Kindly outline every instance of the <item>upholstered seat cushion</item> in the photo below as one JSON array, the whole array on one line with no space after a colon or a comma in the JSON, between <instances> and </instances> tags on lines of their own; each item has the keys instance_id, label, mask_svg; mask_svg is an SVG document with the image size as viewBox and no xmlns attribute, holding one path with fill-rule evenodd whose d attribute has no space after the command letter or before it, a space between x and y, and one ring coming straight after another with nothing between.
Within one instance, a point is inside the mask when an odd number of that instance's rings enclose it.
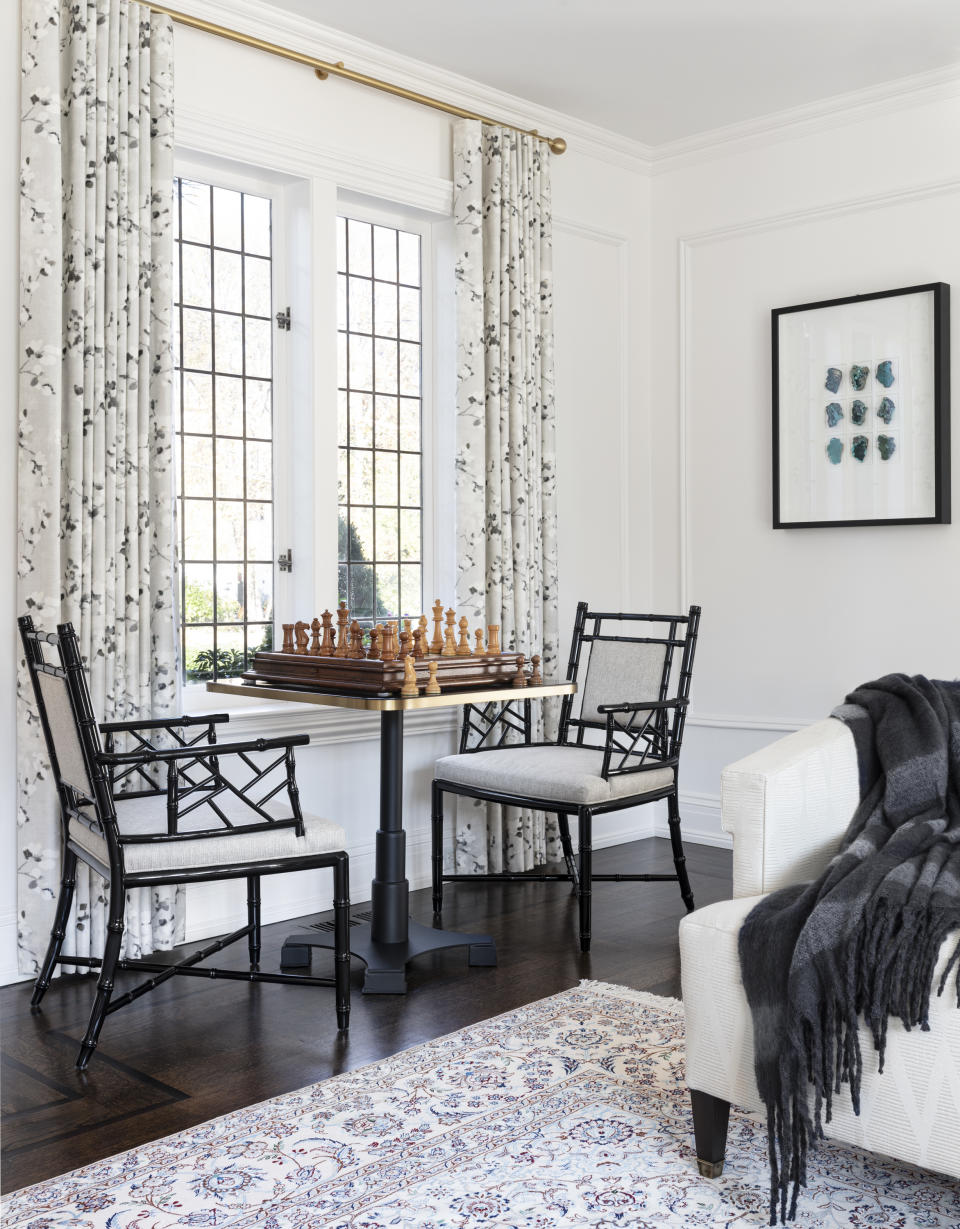
<instances>
[{"instance_id":1,"label":"upholstered seat cushion","mask_svg":"<svg viewBox=\"0 0 960 1229\"><path fill-rule=\"evenodd\" d=\"M520 746L449 756L436 761L435 778L477 789L577 805L597 805L619 799L646 794L670 786L674 780L673 768L661 768L604 779L601 775L603 750L585 747L553 746Z\"/></svg>"},{"instance_id":2,"label":"upholstered seat cushion","mask_svg":"<svg viewBox=\"0 0 960 1229\"><path fill-rule=\"evenodd\" d=\"M211 837L124 846L125 871L130 874L199 867L211 867L301 857L345 849L345 831L335 822L304 813L304 837L297 837L294 827L285 827L272 831L242 832L239 825L262 822L254 812L234 795L220 794L216 803L239 829ZM166 798L161 796L117 801L118 826L122 835L166 832ZM71 838L105 865L110 863L105 838L74 821L71 825ZM220 821L205 805L189 813L180 823L180 831L216 828ZM268 803L264 809L277 818L290 817L289 802L281 796Z\"/></svg>"}]
</instances>

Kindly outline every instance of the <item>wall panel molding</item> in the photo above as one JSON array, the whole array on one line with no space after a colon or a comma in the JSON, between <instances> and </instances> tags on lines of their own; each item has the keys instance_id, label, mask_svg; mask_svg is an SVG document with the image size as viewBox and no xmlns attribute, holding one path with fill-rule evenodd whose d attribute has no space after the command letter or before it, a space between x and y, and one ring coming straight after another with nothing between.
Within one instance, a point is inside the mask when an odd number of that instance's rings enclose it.
<instances>
[{"instance_id":1,"label":"wall panel molding","mask_svg":"<svg viewBox=\"0 0 960 1229\"><path fill-rule=\"evenodd\" d=\"M680 606L686 608L692 588L688 456L687 440L690 423L689 389L692 360L693 254L698 247L751 235L870 210L889 208L960 191L960 180L956 177L888 192L867 194L812 206L798 210L784 211L680 236L677 241L679 390L678 416L679 450Z\"/></svg>"}]
</instances>

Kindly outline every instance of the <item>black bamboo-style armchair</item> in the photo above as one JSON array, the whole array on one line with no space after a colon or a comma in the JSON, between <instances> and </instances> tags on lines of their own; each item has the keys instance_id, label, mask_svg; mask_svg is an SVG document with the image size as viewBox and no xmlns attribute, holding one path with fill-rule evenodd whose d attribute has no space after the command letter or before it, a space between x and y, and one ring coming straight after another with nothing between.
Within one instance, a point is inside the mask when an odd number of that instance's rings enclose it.
<instances>
[{"instance_id":1,"label":"black bamboo-style armchair","mask_svg":"<svg viewBox=\"0 0 960 1229\"><path fill-rule=\"evenodd\" d=\"M226 714L97 724L73 625L60 624L55 634L38 631L26 615L18 623L59 798L63 831L62 883L49 945L31 1000L37 1011L58 963L100 969L96 999L76 1064L82 1070L92 1058L106 1016L177 974L334 987L338 1028L346 1031L349 1018L349 878L344 829L332 822L302 813L295 776L294 747L309 742L307 735L229 743L216 742L216 726L229 720ZM248 888L248 923L175 964L120 958L127 889L246 877ZM331 866L334 876L335 976L331 978L260 972L260 879L262 875ZM78 858L89 865L109 884L107 936L102 957L60 955L74 891ZM246 936L250 970L198 967L203 960ZM141 970L151 976L118 998L112 995L117 970ZM58 661L48 664L43 653L46 645L56 648ZM118 738L132 747L117 751Z\"/></svg>"},{"instance_id":2,"label":"black bamboo-style armchair","mask_svg":"<svg viewBox=\"0 0 960 1229\"><path fill-rule=\"evenodd\" d=\"M459 753L437 761L432 798L433 917L440 921L444 881L570 880L579 896L580 950L590 950L592 885L596 881L677 881L688 913L695 908L682 846L678 800L678 768L701 610L693 605L685 616L594 612L583 601L578 605L566 678L578 682L584 647L587 659L577 695L563 698L556 743L533 743L528 700L522 717L514 705L465 706ZM531 873L445 874L443 870L443 793L556 813L567 874ZM676 874L592 874L592 824L595 816L665 798ZM571 814L578 819L579 863L574 859L569 824Z\"/></svg>"}]
</instances>

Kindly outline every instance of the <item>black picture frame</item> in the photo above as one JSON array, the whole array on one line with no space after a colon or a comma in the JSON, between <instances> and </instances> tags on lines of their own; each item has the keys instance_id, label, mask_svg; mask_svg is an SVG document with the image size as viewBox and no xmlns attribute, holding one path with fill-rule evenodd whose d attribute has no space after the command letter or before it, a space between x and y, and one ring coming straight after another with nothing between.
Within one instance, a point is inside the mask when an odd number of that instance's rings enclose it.
<instances>
[{"instance_id":1,"label":"black picture frame","mask_svg":"<svg viewBox=\"0 0 960 1229\"><path fill-rule=\"evenodd\" d=\"M773 527L779 529L951 523L950 454L950 285L944 282L932 283L772 309L771 316L772 352L772 399ZM844 333L843 309L873 301L900 298L907 296L931 296L929 356L915 358L908 352L902 366L915 369L918 384L923 386L926 406L923 425L911 428L908 406L885 410L886 398L880 398L881 409L868 410L863 400L852 400L849 406L858 407L848 418L858 424L870 413L900 416L889 435L861 435L846 438L831 436L823 449L817 443L816 430L839 430L830 414L844 416L842 400L822 406L817 403L837 394L836 379L878 381L882 374L893 383L902 378L901 359L876 363L872 355L872 366L825 366L787 353L797 342L784 335L786 318L802 313L822 313L806 323L812 328L829 329L831 337ZM871 462L878 467L871 479L874 500L887 475L876 458L893 459L898 437L924 447L928 458L923 475L934 484L931 514L835 518L816 514L815 499L809 494L806 518L803 514L803 467L811 471L807 490L823 489L829 483L847 490L865 474L855 464L864 461L872 440ZM798 388L797 371L806 360L810 371L827 372L827 383L821 388L811 376L808 388ZM837 467L828 480L813 470L820 464ZM794 445L798 433L809 432L809 441L802 450ZM782 483L784 464L792 461L790 483ZM848 363L861 357L852 350L844 356ZM840 476L839 467L843 459L849 464ZM849 421L843 425L847 432L853 429ZM853 391L865 387L854 382ZM886 383L878 391L890 390Z\"/></svg>"}]
</instances>

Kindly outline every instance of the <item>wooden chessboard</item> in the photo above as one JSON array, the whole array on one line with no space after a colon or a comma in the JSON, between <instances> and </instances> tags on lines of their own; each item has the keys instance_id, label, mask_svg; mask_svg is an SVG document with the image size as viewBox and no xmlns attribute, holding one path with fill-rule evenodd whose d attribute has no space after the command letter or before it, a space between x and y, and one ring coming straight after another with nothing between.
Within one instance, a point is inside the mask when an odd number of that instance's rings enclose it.
<instances>
[{"instance_id":1,"label":"wooden chessboard","mask_svg":"<svg viewBox=\"0 0 960 1229\"><path fill-rule=\"evenodd\" d=\"M400 692L404 682L404 662L398 659L390 662L366 659L340 658L268 651L256 653L251 668L241 676L246 682L266 682L328 687L332 690L359 693ZM414 672L422 694L429 680L429 664L435 662L437 681L442 690L508 684L518 675L518 655L501 653L493 656L445 657L431 656L414 660Z\"/></svg>"},{"instance_id":2,"label":"wooden chessboard","mask_svg":"<svg viewBox=\"0 0 960 1229\"><path fill-rule=\"evenodd\" d=\"M533 670L528 674L522 654L501 651L498 625L474 630L472 646L466 617L458 619L452 607L445 612L439 598L433 607L434 636L429 637L427 615L420 616L414 629L412 618L388 622L364 631L342 602L336 611L337 627L330 610L309 622L282 625L284 634L282 650L256 652L250 669L241 676L246 683L283 683L351 693L429 695L462 688L511 685L518 687L540 683L538 656L531 658Z\"/></svg>"}]
</instances>

